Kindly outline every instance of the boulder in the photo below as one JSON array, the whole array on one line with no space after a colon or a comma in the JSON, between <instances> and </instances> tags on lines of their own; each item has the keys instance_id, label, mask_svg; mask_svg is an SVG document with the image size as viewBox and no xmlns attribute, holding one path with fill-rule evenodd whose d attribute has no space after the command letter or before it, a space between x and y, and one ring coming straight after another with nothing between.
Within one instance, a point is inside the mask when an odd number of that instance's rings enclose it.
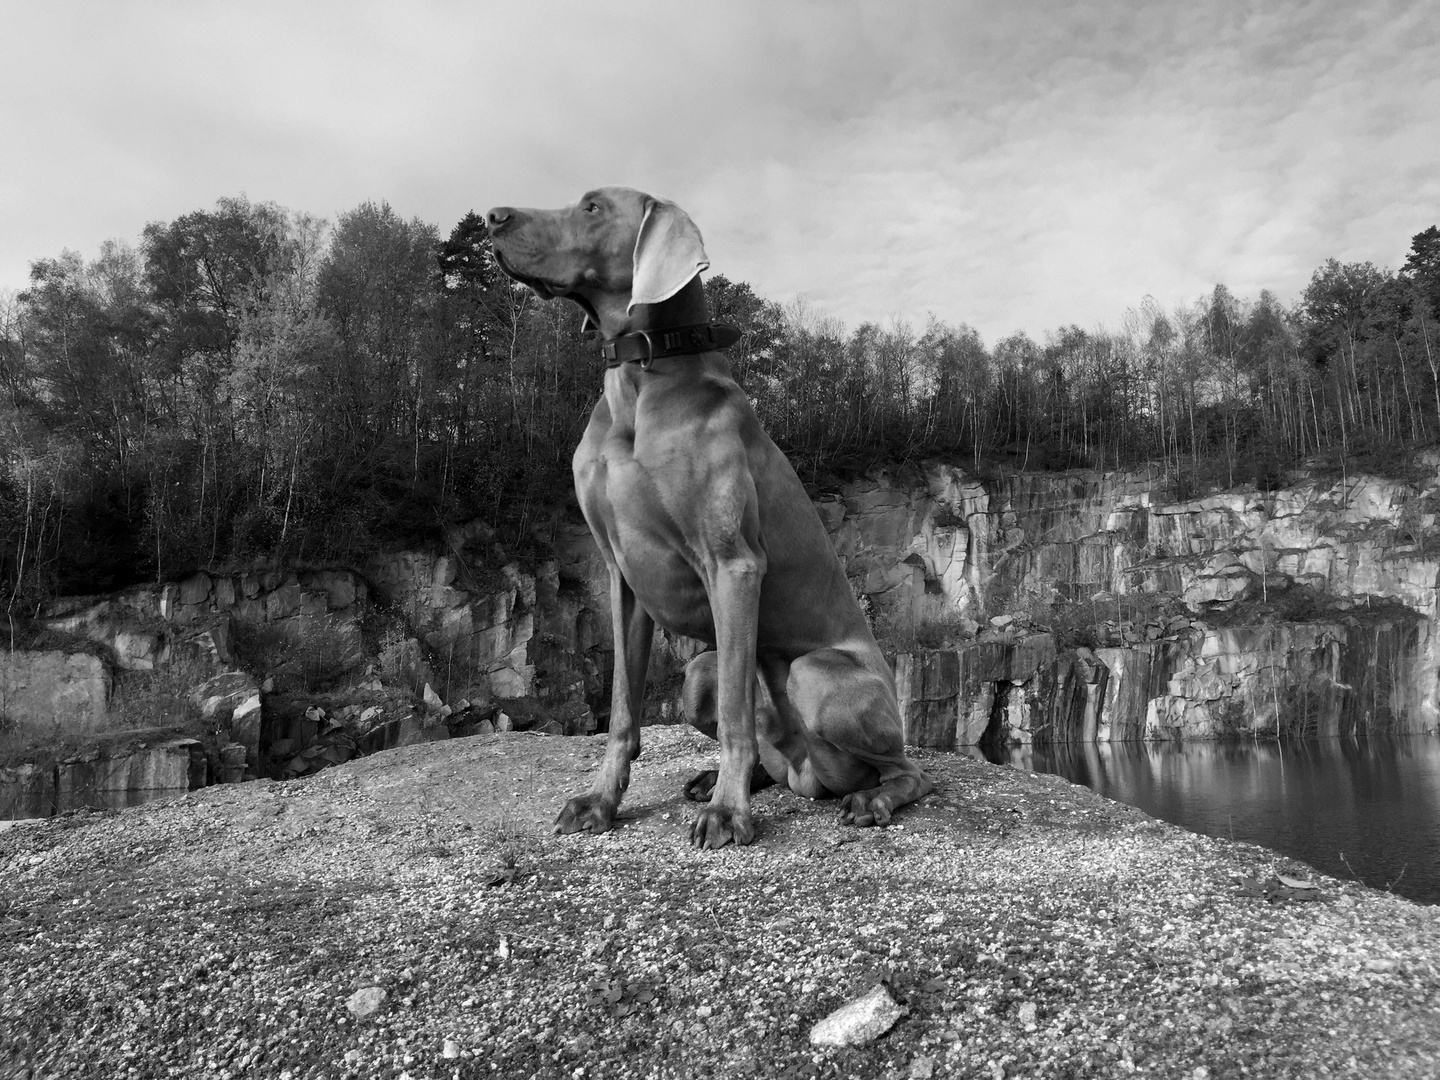
<instances>
[{"instance_id":1,"label":"boulder","mask_svg":"<svg viewBox=\"0 0 1440 1080\"><path fill-rule=\"evenodd\" d=\"M7 718L17 724L56 724L68 730L84 729L100 725L105 721L112 682L109 668L100 657L87 653L52 650L30 651L22 650L0 651L0 695Z\"/></svg>"},{"instance_id":2,"label":"boulder","mask_svg":"<svg viewBox=\"0 0 1440 1080\"><path fill-rule=\"evenodd\" d=\"M253 677L244 671L227 671L210 678L192 690L190 696L203 717L222 723L233 721L238 716L242 718L260 707L260 687Z\"/></svg>"},{"instance_id":3,"label":"boulder","mask_svg":"<svg viewBox=\"0 0 1440 1080\"><path fill-rule=\"evenodd\" d=\"M327 570L313 572L302 577L301 583L306 592L323 593L328 611L345 612L366 601L367 593L365 583L349 570Z\"/></svg>"},{"instance_id":4,"label":"boulder","mask_svg":"<svg viewBox=\"0 0 1440 1080\"><path fill-rule=\"evenodd\" d=\"M235 664L233 626L229 615L220 615L182 635L178 640L179 651L188 654L221 670Z\"/></svg>"},{"instance_id":5,"label":"boulder","mask_svg":"<svg viewBox=\"0 0 1440 1080\"><path fill-rule=\"evenodd\" d=\"M265 594L265 617L268 622L277 622L300 614L304 595L297 581L293 579Z\"/></svg>"},{"instance_id":6,"label":"boulder","mask_svg":"<svg viewBox=\"0 0 1440 1080\"><path fill-rule=\"evenodd\" d=\"M109 642L116 667L128 671L152 671L165 655L165 642L160 632L133 629L117 630Z\"/></svg>"},{"instance_id":7,"label":"boulder","mask_svg":"<svg viewBox=\"0 0 1440 1080\"><path fill-rule=\"evenodd\" d=\"M199 572L179 583L178 590L178 603L183 605L194 606L202 604L210 598L212 583L209 575Z\"/></svg>"},{"instance_id":8,"label":"boulder","mask_svg":"<svg viewBox=\"0 0 1440 1080\"><path fill-rule=\"evenodd\" d=\"M227 728L231 740L247 747L247 764L252 772L258 772L262 713L261 690L254 678L244 671L228 671L215 676L192 690L190 697L205 718Z\"/></svg>"},{"instance_id":9,"label":"boulder","mask_svg":"<svg viewBox=\"0 0 1440 1080\"><path fill-rule=\"evenodd\" d=\"M218 755L218 766L216 778L217 783L238 783L244 779L248 749L246 745L239 743L230 743L221 748Z\"/></svg>"}]
</instances>

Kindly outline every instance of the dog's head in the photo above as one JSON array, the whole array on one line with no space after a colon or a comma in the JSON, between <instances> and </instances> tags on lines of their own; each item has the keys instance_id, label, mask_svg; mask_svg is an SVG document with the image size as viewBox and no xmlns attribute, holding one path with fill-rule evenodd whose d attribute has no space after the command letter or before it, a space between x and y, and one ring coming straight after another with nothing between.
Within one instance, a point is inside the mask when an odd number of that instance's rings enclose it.
<instances>
[{"instance_id":1,"label":"dog's head","mask_svg":"<svg viewBox=\"0 0 1440 1080\"><path fill-rule=\"evenodd\" d=\"M613 324L618 316L628 316L636 305L657 304L673 297L709 265L699 230L686 213L673 203L624 187L603 187L587 193L574 205L553 211L496 206L486 216L496 262L505 273L546 299L562 297L578 303L590 319L601 325Z\"/></svg>"}]
</instances>

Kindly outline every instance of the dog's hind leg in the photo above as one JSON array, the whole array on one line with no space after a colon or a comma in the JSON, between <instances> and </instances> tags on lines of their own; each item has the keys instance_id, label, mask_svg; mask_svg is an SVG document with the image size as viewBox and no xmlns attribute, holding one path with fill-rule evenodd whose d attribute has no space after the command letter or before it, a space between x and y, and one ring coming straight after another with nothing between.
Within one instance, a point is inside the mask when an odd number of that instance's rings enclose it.
<instances>
[{"instance_id":1,"label":"dog's hind leg","mask_svg":"<svg viewBox=\"0 0 1440 1080\"><path fill-rule=\"evenodd\" d=\"M787 688L788 701L801 718L809 738L806 771L828 791L842 797L840 822L862 826L887 824L894 810L931 792L933 783L904 752L903 729L891 681L847 650L828 648L807 654L792 661Z\"/></svg>"}]
</instances>

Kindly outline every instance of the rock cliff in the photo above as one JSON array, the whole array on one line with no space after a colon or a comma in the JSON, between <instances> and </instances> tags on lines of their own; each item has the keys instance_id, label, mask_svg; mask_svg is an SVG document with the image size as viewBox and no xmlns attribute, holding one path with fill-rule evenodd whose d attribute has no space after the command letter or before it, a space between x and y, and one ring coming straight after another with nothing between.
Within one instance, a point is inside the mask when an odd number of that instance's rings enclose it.
<instances>
[{"instance_id":1,"label":"rock cliff","mask_svg":"<svg viewBox=\"0 0 1440 1080\"><path fill-rule=\"evenodd\" d=\"M1440 724L1436 620L1440 551L1426 548L1436 521L1436 461L1427 460L1416 482L1367 476L1304 478L1282 491L1233 490L1181 502L1157 470L1006 475L982 481L951 465L933 462L912 475L877 472L818 495L817 502L853 581L893 627L899 687L915 743L943 746L1005 741L1211 737L1262 732L1295 735L1435 731ZM945 627L957 630L934 657L913 646L931 623ZM1027 627L1056 630L1054 634L1027 634Z\"/></svg>"},{"instance_id":2,"label":"rock cliff","mask_svg":"<svg viewBox=\"0 0 1440 1080\"><path fill-rule=\"evenodd\" d=\"M1302 477L1282 491L1232 490L1181 500L1160 470L978 476L945 461L822 481L810 491L853 586L892 655L910 742L940 749L985 744L1436 731L1440 727L1439 546L1433 540L1440 460L1426 459L1408 481L1370 476ZM186 776L191 785L258 775L295 776L382 747L458 734L517 729L583 735L602 725L608 705L611 630L605 569L582 521L559 513L538 531L539 558L513 559L481 522L454 528L430 548L376 552L364 567L207 572L110 596L63 598L45 612L44 629L89 640L88 652L41 649L0 654L0 698L9 721L103 728L114 684L188 663L198 678L190 698L209 731ZM700 643L656 635L647 720L676 722L680 673ZM93 783L43 771L11 784L15 808ZM185 755L162 740L146 760L108 766L108 775L170 776Z\"/></svg>"}]
</instances>

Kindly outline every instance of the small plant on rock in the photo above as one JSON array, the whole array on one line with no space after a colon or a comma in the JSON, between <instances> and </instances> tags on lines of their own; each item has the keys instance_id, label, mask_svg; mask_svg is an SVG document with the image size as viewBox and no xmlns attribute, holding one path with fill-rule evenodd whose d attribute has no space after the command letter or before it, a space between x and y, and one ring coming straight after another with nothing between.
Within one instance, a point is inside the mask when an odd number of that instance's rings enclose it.
<instances>
[{"instance_id":1,"label":"small plant on rock","mask_svg":"<svg viewBox=\"0 0 1440 1080\"><path fill-rule=\"evenodd\" d=\"M202 723L199 708L191 699L191 692L215 673L213 667L196 657L180 657L146 672L120 672L115 681L109 711L113 726L120 729L151 727L197 727Z\"/></svg>"}]
</instances>

